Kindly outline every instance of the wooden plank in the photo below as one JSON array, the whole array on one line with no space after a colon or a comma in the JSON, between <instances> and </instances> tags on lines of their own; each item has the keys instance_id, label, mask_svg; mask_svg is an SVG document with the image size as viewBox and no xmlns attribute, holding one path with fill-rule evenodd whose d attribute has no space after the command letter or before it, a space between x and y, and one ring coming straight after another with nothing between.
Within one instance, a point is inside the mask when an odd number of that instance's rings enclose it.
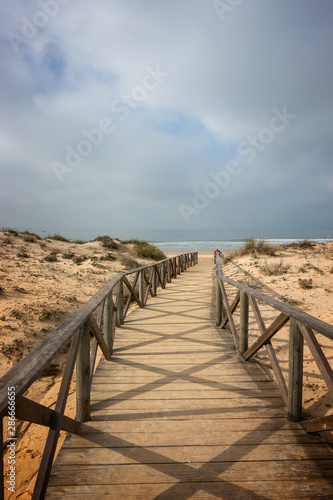
<instances>
[{"instance_id":1,"label":"wooden plank","mask_svg":"<svg viewBox=\"0 0 333 500\"><path fill-rule=\"evenodd\" d=\"M16 403L16 418L33 423L52 428L54 428L55 424L59 418L60 415L55 416L53 410L29 399L22 396ZM60 427L62 430L73 433L78 432L81 424L72 418L63 415Z\"/></svg>"},{"instance_id":2,"label":"wooden plank","mask_svg":"<svg viewBox=\"0 0 333 500\"><path fill-rule=\"evenodd\" d=\"M265 331L243 355L243 359L246 361L250 359L257 352L288 322L289 317L282 313L281 313Z\"/></svg>"},{"instance_id":3,"label":"wooden plank","mask_svg":"<svg viewBox=\"0 0 333 500\"><path fill-rule=\"evenodd\" d=\"M90 330L93 334L97 341L102 351L104 356L107 360L111 360L111 355L100 329L98 326L96 321L93 315L91 315L89 321L89 326Z\"/></svg>"},{"instance_id":4,"label":"wooden plank","mask_svg":"<svg viewBox=\"0 0 333 500\"><path fill-rule=\"evenodd\" d=\"M49 430L40 465L32 497L32 500L39 500L44 498L46 491L49 477L51 470L58 439L62 423L63 416L67 401L70 386L76 359L79 348L81 334L81 330L78 330L73 338L70 349L56 404L52 420L52 425ZM89 332L88 326L86 329Z\"/></svg>"},{"instance_id":5,"label":"wooden plank","mask_svg":"<svg viewBox=\"0 0 333 500\"><path fill-rule=\"evenodd\" d=\"M155 267L156 278L158 278L158 280L156 282L156 289L158 285L158 281L160 283L161 287L161 288L165 288L163 286L163 282L161 272L159 268L159 267L158 263Z\"/></svg>"},{"instance_id":6,"label":"wooden plank","mask_svg":"<svg viewBox=\"0 0 333 500\"><path fill-rule=\"evenodd\" d=\"M171 446L216 446L220 445L231 446L235 445L241 440L242 445L251 445L256 446L259 442L263 445L276 444L285 445L286 443L298 445L309 444L318 444L311 435L307 434L302 430L294 431L240 431L233 430L228 432L224 432L220 430L210 430L210 421L205 430L193 432L193 426L186 429L180 432L176 426L173 432L151 432L147 433L147 428L144 428L144 423L138 426L140 430L129 433L124 432L100 433L91 433L75 435L71 438L71 451L67 452L63 454L64 458L57 461L57 464L72 463L84 463L88 465L91 461L88 451L85 456L84 449L93 450L95 463L103 463L103 457L96 452L95 448L120 448L132 446L142 447ZM79 460L78 455L73 454L73 450L79 450L83 459ZM214 423L219 422L215 420Z\"/></svg>"},{"instance_id":7,"label":"wooden plank","mask_svg":"<svg viewBox=\"0 0 333 500\"><path fill-rule=\"evenodd\" d=\"M232 313L236 310L240 300L240 293L241 292L237 291L236 295L230 307L231 314ZM220 324L221 329L225 328L225 327L228 322L229 321L228 316L225 316L222 320L221 326Z\"/></svg>"},{"instance_id":8,"label":"wooden plank","mask_svg":"<svg viewBox=\"0 0 333 500\"><path fill-rule=\"evenodd\" d=\"M315 361L322 376L326 384L329 394L333 399L333 371L314 334L313 331L304 324L300 322L297 322L301 332Z\"/></svg>"},{"instance_id":9,"label":"wooden plank","mask_svg":"<svg viewBox=\"0 0 333 500\"><path fill-rule=\"evenodd\" d=\"M93 377L96 359L98 348L98 343L96 339L96 337L94 337L91 350L90 361L90 384L92 383L92 379Z\"/></svg>"},{"instance_id":10,"label":"wooden plank","mask_svg":"<svg viewBox=\"0 0 333 500\"><path fill-rule=\"evenodd\" d=\"M144 281L145 283L144 276L144 271L140 271L139 274L139 299L142 304L145 305L145 301L144 286Z\"/></svg>"},{"instance_id":11,"label":"wooden plank","mask_svg":"<svg viewBox=\"0 0 333 500\"><path fill-rule=\"evenodd\" d=\"M295 319L291 317L290 322L289 351L289 363L288 394L288 406L287 419L295 422L300 421L302 417L302 397L303 375L303 337L300 331L297 323Z\"/></svg>"},{"instance_id":12,"label":"wooden plank","mask_svg":"<svg viewBox=\"0 0 333 500\"><path fill-rule=\"evenodd\" d=\"M123 276L119 281L117 287L117 319L120 327L124 322L123 307L123 279L125 278L126 279L125 275L124 277Z\"/></svg>"},{"instance_id":13,"label":"wooden plank","mask_svg":"<svg viewBox=\"0 0 333 500\"><path fill-rule=\"evenodd\" d=\"M127 300L124 311L124 319L126 318L127 314L131 301L131 295L130 295ZM131 285L134 290L135 290L138 280L139 276L139 272L136 272L135 278L132 284ZM143 308L143 305L142 306Z\"/></svg>"},{"instance_id":14,"label":"wooden plank","mask_svg":"<svg viewBox=\"0 0 333 500\"><path fill-rule=\"evenodd\" d=\"M108 401L105 406L112 406L113 402L131 399L131 401L144 400L167 400L171 401L176 400L183 400L185 396L187 400L201 400L206 398L222 400L227 399L233 399L237 395L238 397L263 399L268 398L281 398L278 388L272 389L253 390L243 389L221 390L215 389L189 390L184 395L184 391L173 390L173 392L161 390L160 387L153 389L147 384L146 388L135 390L126 391L112 390L110 385L94 388L91 394L91 402L99 401L104 397L106 389L108 392Z\"/></svg>"},{"instance_id":15,"label":"wooden plank","mask_svg":"<svg viewBox=\"0 0 333 500\"><path fill-rule=\"evenodd\" d=\"M148 279L147 280L145 276L146 286L147 284L145 295L144 302L146 305L149 296L149 292L152 296L152 289L151 291L152 286L153 276L153 268L151 268L150 275Z\"/></svg>"},{"instance_id":16,"label":"wooden plank","mask_svg":"<svg viewBox=\"0 0 333 500\"><path fill-rule=\"evenodd\" d=\"M88 320L82 329L76 364L76 419L80 422L84 422L90 420L90 360L89 356L90 346L90 321Z\"/></svg>"},{"instance_id":17,"label":"wooden plank","mask_svg":"<svg viewBox=\"0 0 333 500\"><path fill-rule=\"evenodd\" d=\"M123 280L130 292L132 296L139 306L141 309L143 306L143 305L138 296L136 292L129 281L126 277L125 275L123 278Z\"/></svg>"},{"instance_id":18,"label":"wooden plank","mask_svg":"<svg viewBox=\"0 0 333 500\"><path fill-rule=\"evenodd\" d=\"M153 500L160 498L167 500L174 500L181 495L186 498L205 500L219 499L226 500L235 499L239 500L260 499L268 498L272 500L309 500L321 498L331 499L332 492L330 486L318 480L314 480L312 484L279 480L279 481L264 482L238 479L240 480L230 483L225 481L217 482L208 481L193 483L182 483L180 488L179 480L173 486L169 483L151 484L132 484L91 486L87 485L69 486L61 487L60 492L51 487L49 499L58 498L62 496L69 500L75 500L83 495L86 500L96 499L96 495L112 495L111 498L123 498L127 500L136 500L140 499Z\"/></svg>"},{"instance_id":19,"label":"wooden plank","mask_svg":"<svg viewBox=\"0 0 333 500\"><path fill-rule=\"evenodd\" d=\"M277 432L281 433L286 430L286 438L292 432L296 435L305 435L298 423L293 423L289 421L284 417L266 418L242 418L241 414L238 418L219 420L205 414L202 418L196 418L195 425L196 432L191 434L198 435L202 432L218 432L226 434L236 431L238 432L242 431L254 436L253 432L270 431L272 436ZM162 433L162 432L172 434L188 432L193 428L193 421L189 419L177 420L172 420L152 419L149 423L149 434ZM125 433L140 433L147 432L147 423L143 420L128 420L127 419L112 422L112 434ZM81 425L77 435L82 436L89 440L88 434L95 434L95 437L99 436L103 436L110 431L110 425L109 421L92 421ZM72 446L73 440L76 441L76 436L69 436L63 446L67 448ZM93 446L95 441L91 441L91 446Z\"/></svg>"},{"instance_id":20,"label":"wooden plank","mask_svg":"<svg viewBox=\"0 0 333 500\"><path fill-rule=\"evenodd\" d=\"M224 285L222 281L219 281L223 298L223 303L226 310L228 319L232 333L236 349L238 350L239 347L239 343L237 331L235 325L230 307Z\"/></svg>"},{"instance_id":21,"label":"wooden plank","mask_svg":"<svg viewBox=\"0 0 333 500\"><path fill-rule=\"evenodd\" d=\"M270 340L265 344L265 345L269 358L275 377L277 383L281 393L281 395L286 406L287 406L288 402L288 393L286 383L281 369L273 347ZM257 303L254 297L250 297L250 301L252 309L254 313L261 335L265 335L266 327L264 321L261 314Z\"/></svg>"},{"instance_id":22,"label":"wooden plank","mask_svg":"<svg viewBox=\"0 0 333 500\"><path fill-rule=\"evenodd\" d=\"M216 326L220 326L222 321L222 298L221 287L220 287L218 278L216 278Z\"/></svg>"},{"instance_id":23,"label":"wooden plank","mask_svg":"<svg viewBox=\"0 0 333 500\"><path fill-rule=\"evenodd\" d=\"M103 324L105 341L110 354L111 356L113 352L114 334L114 306L112 294L109 294L106 298L104 308L104 326Z\"/></svg>"},{"instance_id":24,"label":"wooden plank","mask_svg":"<svg viewBox=\"0 0 333 500\"><path fill-rule=\"evenodd\" d=\"M99 500L101 496L109 496L109 498L122 498L128 500L153 500L160 498L167 500L173 500L181 498L207 500L217 499L228 500L234 499L241 500L258 499L283 500L306 500L332 498L332 491L330 485L320 480L313 480L312 484L305 482L294 482L281 480L268 482L253 481L240 478L232 483L226 481L214 482L209 481L190 483L176 481L173 485L169 483L152 484L90 485L67 486L61 487L51 487L47 498L50 500L62 497L68 500L76 500L81 497L90 500Z\"/></svg>"},{"instance_id":25,"label":"wooden plank","mask_svg":"<svg viewBox=\"0 0 333 500\"><path fill-rule=\"evenodd\" d=\"M209 408L173 409L168 410L156 409L121 409L94 411L92 418L93 422L101 421L110 422L128 420L138 421L143 420L147 423L150 419L167 420L183 420L185 418L194 422L198 419L206 418L207 417L221 421L243 418L245 419L260 418L277 418L286 417L286 411L284 406L278 407L243 407L239 409L235 408L224 408L215 406L214 408Z\"/></svg>"},{"instance_id":26,"label":"wooden plank","mask_svg":"<svg viewBox=\"0 0 333 500\"><path fill-rule=\"evenodd\" d=\"M281 369L274 349L271 343L271 341L267 341L266 348L269 358L271 364L274 372L275 378L277 383L283 400L285 404L286 405L287 405L288 399L288 393L286 383Z\"/></svg>"},{"instance_id":27,"label":"wooden plank","mask_svg":"<svg viewBox=\"0 0 333 500\"><path fill-rule=\"evenodd\" d=\"M230 399L223 399L223 403L213 398L198 399L168 400L143 400L137 399L112 401L112 405L107 401L103 401L94 403L94 415L107 415L108 411L119 410L144 410L148 411L153 410L166 410L170 411L177 410L194 410L199 409L203 410L208 409L220 409L218 408L228 409L232 408L239 413L245 408L250 407L263 407L267 408L278 407L284 407L282 400L279 398L245 398L235 396ZM107 407L110 406L111 410Z\"/></svg>"},{"instance_id":28,"label":"wooden plank","mask_svg":"<svg viewBox=\"0 0 333 500\"><path fill-rule=\"evenodd\" d=\"M139 447L131 446L129 442L127 447L119 448L88 448L86 453L102 454L104 458L99 458L100 466L102 472L104 467L104 479L94 477L94 471L83 479L81 474L85 474L83 467L78 466L78 477L75 473L75 480L79 485L82 480L97 483L107 484L111 468L116 465L141 463L142 464L163 464L175 462L179 463L210 463L239 462L243 461L247 464L251 462L260 462L263 469L266 462L275 462L274 467L280 461L288 462L292 460L298 461L309 460L315 460L332 461L332 450L329 445L322 444L319 448L318 443L297 445L293 443L279 444L265 444L249 445L245 444L200 446L173 446ZM64 480L65 467L64 467L58 481ZM95 466L91 468L97 472ZM84 449L79 451L84 453ZM59 453L59 461L61 456Z\"/></svg>"},{"instance_id":29,"label":"wooden plank","mask_svg":"<svg viewBox=\"0 0 333 500\"><path fill-rule=\"evenodd\" d=\"M247 351L248 347L248 334L249 312L249 302L247 294L243 291L240 291L240 321L239 344L239 354L242 355Z\"/></svg>"},{"instance_id":30,"label":"wooden plank","mask_svg":"<svg viewBox=\"0 0 333 500\"><path fill-rule=\"evenodd\" d=\"M117 391L123 391L140 392L144 388L149 387L149 390L153 391L161 387L163 388L163 391L200 391L204 390L206 393L226 390L233 391L249 391L254 390L261 391L276 391L277 387L275 383L266 381L264 382L259 382L245 381L240 382L226 381L219 383L207 381L198 382L184 381L179 381L176 379L170 381L160 380L146 380L143 378L141 382L133 383L127 383L127 379L123 380L118 378L116 381L114 377L112 377L112 383L109 377L100 377L94 379L94 383L92 385L92 394L94 391L105 392L110 390Z\"/></svg>"},{"instance_id":31,"label":"wooden plank","mask_svg":"<svg viewBox=\"0 0 333 500\"><path fill-rule=\"evenodd\" d=\"M140 463L125 467L121 465L114 465L112 469L109 464L105 465L105 477L101 466L94 466L93 470L96 475L96 484L137 484L138 476L142 484L175 483L175 479L183 483L200 483L209 480L213 482L225 481L234 483L242 478L255 478L257 482L264 481L268 482L282 480L287 481L302 482L304 477L310 477L316 480L322 479L323 483L329 484L329 475L333 473L333 464L329 461L321 461L316 465L308 460L292 462L292 466L284 461L277 462L275 466L265 468L257 462L219 463L215 462L208 465L201 462L197 463L175 463L157 464L153 466ZM80 460L84 453L78 451L73 453L73 460L77 457L78 463L69 463L63 468L64 475L59 482L59 486L75 484L80 485L89 471L88 464ZM94 457L101 456L100 464L107 453L103 450L94 450ZM70 474L78 478L70 482ZM56 466L55 471L60 473L60 468Z\"/></svg>"},{"instance_id":32,"label":"wooden plank","mask_svg":"<svg viewBox=\"0 0 333 500\"><path fill-rule=\"evenodd\" d=\"M96 337L94 337L90 358L90 384L95 370L95 366L98 348L98 345ZM97 325L100 330L102 325L103 320L105 303L106 299L104 299L101 304L99 308L97 319Z\"/></svg>"},{"instance_id":33,"label":"wooden plank","mask_svg":"<svg viewBox=\"0 0 333 500\"><path fill-rule=\"evenodd\" d=\"M328 415L328 416L316 418L309 420L303 420L300 424L305 431L309 433L323 432L324 431L333 430L333 415Z\"/></svg>"},{"instance_id":34,"label":"wooden plank","mask_svg":"<svg viewBox=\"0 0 333 500\"><path fill-rule=\"evenodd\" d=\"M294 317L296 320L306 324L310 328L332 340L333 340L333 326L295 307L278 300L272 298L265 294L247 286L228 278L223 275L219 275L220 280L234 286L239 289L244 291L248 294L265 303L289 317L290 316Z\"/></svg>"},{"instance_id":35,"label":"wooden plank","mask_svg":"<svg viewBox=\"0 0 333 500\"><path fill-rule=\"evenodd\" d=\"M241 388L251 388L252 383L261 387L260 384L269 385L267 381L267 375L262 372L257 372L259 373L250 375L242 373L238 375L237 374L221 376L222 375L206 375L204 381L201 383L209 385L213 384L225 386L226 384ZM158 381L162 379L160 374L155 375L151 373L143 374L132 374L124 372L118 373L114 371L112 374L112 381L120 386L130 384L139 384L148 383L152 384L159 383ZM180 378L176 375L172 376L170 375L162 378L164 384L169 384L168 386L175 382L180 384L183 383L190 383L193 379L184 377ZM95 372L93 381L97 384L100 380L106 382L110 382L110 374L108 375L99 374Z\"/></svg>"}]
</instances>

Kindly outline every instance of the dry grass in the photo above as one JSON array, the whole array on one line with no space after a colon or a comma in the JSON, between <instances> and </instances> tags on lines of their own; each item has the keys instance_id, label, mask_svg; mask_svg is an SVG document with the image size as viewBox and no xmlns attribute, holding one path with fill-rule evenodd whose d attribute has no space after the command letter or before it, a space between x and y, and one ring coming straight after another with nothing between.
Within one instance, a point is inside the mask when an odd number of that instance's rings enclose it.
<instances>
[{"instance_id":1,"label":"dry grass","mask_svg":"<svg viewBox=\"0 0 333 500\"><path fill-rule=\"evenodd\" d=\"M302 249L309 249L313 248L316 244L316 243L310 240L306 239L303 240L298 242L296 242L284 245L282 246L285 248Z\"/></svg>"},{"instance_id":2,"label":"dry grass","mask_svg":"<svg viewBox=\"0 0 333 500\"><path fill-rule=\"evenodd\" d=\"M266 242L265 239L257 239L252 238L247 240L245 244L239 251L231 252L225 256L225 263L230 261L241 256L248 255L256 255L260 254L263 255L276 256L276 248L272 245Z\"/></svg>"},{"instance_id":3,"label":"dry grass","mask_svg":"<svg viewBox=\"0 0 333 500\"><path fill-rule=\"evenodd\" d=\"M43 260L47 262L55 262L59 259L57 259L57 253L59 252L54 251L52 252L46 256L45 257Z\"/></svg>"},{"instance_id":4,"label":"dry grass","mask_svg":"<svg viewBox=\"0 0 333 500\"><path fill-rule=\"evenodd\" d=\"M310 289L314 286L313 285L312 279L300 279L300 277L298 281L300 286L300 287L304 289Z\"/></svg>"},{"instance_id":5,"label":"dry grass","mask_svg":"<svg viewBox=\"0 0 333 500\"><path fill-rule=\"evenodd\" d=\"M267 261L264 261L264 263L260 268L265 275L272 276L283 275L287 273L290 269L290 265L283 263L282 259L278 262L267 263Z\"/></svg>"},{"instance_id":6,"label":"dry grass","mask_svg":"<svg viewBox=\"0 0 333 500\"><path fill-rule=\"evenodd\" d=\"M105 236L99 236L94 240L97 241L101 241L104 248L111 249L115 250L119 248L120 245L109 236L107 235L103 235Z\"/></svg>"},{"instance_id":7,"label":"dry grass","mask_svg":"<svg viewBox=\"0 0 333 500\"><path fill-rule=\"evenodd\" d=\"M153 259L154 261L158 261L166 259L165 255L159 248L154 245L150 244L147 242L140 242L135 248L135 253L136 253L138 257L145 258Z\"/></svg>"}]
</instances>

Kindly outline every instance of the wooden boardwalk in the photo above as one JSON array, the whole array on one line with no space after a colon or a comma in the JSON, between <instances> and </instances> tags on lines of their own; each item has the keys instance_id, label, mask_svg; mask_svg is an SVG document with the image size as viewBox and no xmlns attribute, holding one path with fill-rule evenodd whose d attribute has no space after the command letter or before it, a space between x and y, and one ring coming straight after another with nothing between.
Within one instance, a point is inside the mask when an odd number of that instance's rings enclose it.
<instances>
[{"instance_id":1,"label":"wooden boardwalk","mask_svg":"<svg viewBox=\"0 0 333 500\"><path fill-rule=\"evenodd\" d=\"M186 271L148 302L146 308L133 310L117 333L112 361L101 360L94 377L92 391L92 420L82 425L79 434L68 436L53 466L46 498L83 499L155 499L292 499L333 498L333 452L330 446L300 429L299 425L288 422L285 417L286 411L276 386L256 363L243 361L234 350L231 334L215 327L213 291L215 287L213 265L204 261Z\"/></svg>"}]
</instances>

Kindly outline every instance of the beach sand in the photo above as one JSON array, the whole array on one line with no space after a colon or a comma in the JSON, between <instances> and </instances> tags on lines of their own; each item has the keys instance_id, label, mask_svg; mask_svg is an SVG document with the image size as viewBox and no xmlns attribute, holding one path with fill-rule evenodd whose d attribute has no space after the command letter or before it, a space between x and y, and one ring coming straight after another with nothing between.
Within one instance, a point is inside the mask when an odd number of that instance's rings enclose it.
<instances>
[{"instance_id":1,"label":"beach sand","mask_svg":"<svg viewBox=\"0 0 333 500\"><path fill-rule=\"evenodd\" d=\"M150 262L133 256L133 245L119 242L116 250L105 249L99 241L82 244L64 242L52 239L29 241L22 234L18 236L0 231L0 376L4 374L77 308L84 303L115 274ZM259 256L244 256L233 261L242 267L238 268L231 262L224 266L224 274L258 288L258 283L251 276L266 284L285 300L289 300L303 310L329 323L333 324L333 242L325 245L319 243L310 249L280 249L275 257ZM31 498L32 490L47 435L47 428L17 421L17 428L17 493L7 498ZM328 396L325 386L309 353L305 350L305 373L304 404L309 415L320 416L332 413L333 403ZM27 396L49 407L54 407L59 389L66 356L64 351L53 361L52 365L29 389ZM288 328L284 328L273 343L277 348L283 371L287 373L288 337ZM262 269L281 261L289 267L283 275L267 276ZM75 372L70 390L66 414L75 417ZM212 262L210 277L215 277L213 253L199 253L199 260L206 259ZM332 360L332 343L322 337L321 341L328 359ZM267 368L268 361L264 352L260 351L257 359ZM312 288L303 288L299 280L312 281ZM252 321L251 340L255 339L258 334ZM44 257L56 253L56 260L49 262ZM263 314L268 322L272 312L263 309ZM109 253L116 255L117 260L107 260ZM65 433L61 433L58 449L64 438Z\"/></svg>"}]
</instances>

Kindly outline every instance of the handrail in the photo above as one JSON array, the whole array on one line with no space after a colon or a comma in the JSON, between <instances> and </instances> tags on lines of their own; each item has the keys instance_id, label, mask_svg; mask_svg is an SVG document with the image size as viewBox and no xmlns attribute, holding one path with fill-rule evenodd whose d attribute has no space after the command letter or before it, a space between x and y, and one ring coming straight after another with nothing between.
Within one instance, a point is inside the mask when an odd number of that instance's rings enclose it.
<instances>
[{"instance_id":1,"label":"handrail","mask_svg":"<svg viewBox=\"0 0 333 500\"><path fill-rule=\"evenodd\" d=\"M219 254L216 258L216 326L223 328L229 323L236 348L245 361L251 359L265 345L277 384L280 390L282 398L287 408L287 419L299 423L302 419L302 389L303 367L303 341L305 340L323 378L326 384L329 394L333 399L333 371L313 331L333 340L333 326L291 305L285 303L248 286L224 276L222 269L223 255ZM286 383L275 352L271 340L275 335L288 321L290 326L289 335L289 359L288 388ZM314 432L325 429L333 428L333 417L329 416L305 421L301 424L309 432ZM257 300L270 306L280 313L270 325L266 327L259 308ZM249 305L252 309L260 332L260 336L249 348L248 344L249 324ZM238 290L232 304L230 305L224 283L229 284ZM239 305L240 309L239 331L237 331L233 317L234 312Z\"/></svg>"},{"instance_id":2,"label":"handrail","mask_svg":"<svg viewBox=\"0 0 333 500\"><path fill-rule=\"evenodd\" d=\"M11 387L15 395L14 406L16 418L49 427L49 431L33 494L33 500L44 499L60 430L76 433L80 423L90 419L90 391L98 347L100 347L106 359L110 360L112 355L116 326L120 327L124 322L132 299L141 307L145 306L149 295L155 296L159 285L163 288L182 272L198 263L198 252L190 252L172 257L125 272L115 275L88 301L66 319L38 345L0 379L0 435L3 440L3 419L7 414L9 404L12 409L14 404L9 402L8 391ZM70 342L70 349L55 408L54 411L23 396L26 391L57 355ZM76 415L75 420L64 415L67 399L75 364L76 362ZM0 459L0 498L4 490L3 457ZM128 290L129 294L124 308L124 287ZM95 335L90 355L90 333ZM134 274L132 283L129 277ZM97 318L93 314L97 312Z\"/></svg>"}]
</instances>

